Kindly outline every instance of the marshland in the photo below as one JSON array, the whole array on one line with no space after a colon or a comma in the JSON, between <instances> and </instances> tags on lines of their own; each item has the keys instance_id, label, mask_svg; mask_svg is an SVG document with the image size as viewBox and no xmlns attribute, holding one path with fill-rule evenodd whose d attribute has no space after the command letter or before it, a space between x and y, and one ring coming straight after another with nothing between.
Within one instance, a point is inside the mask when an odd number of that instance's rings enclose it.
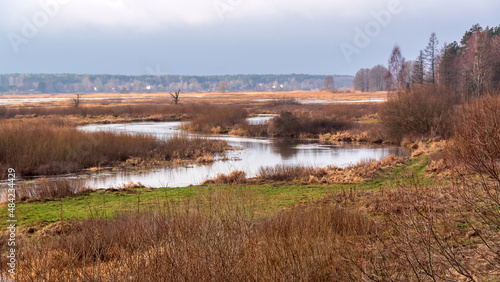
<instances>
[{"instance_id":1,"label":"marshland","mask_svg":"<svg viewBox=\"0 0 500 282\"><path fill-rule=\"evenodd\" d=\"M313 90L285 91L280 84L272 91L226 91L227 82L221 80L218 91L131 93L66 93L22 95L12 90L0 99L0 174L2 189L3 230L0 234L0 279L22 281L206 281L494 281L500 279L500 142L500 29L475 27L465 34L461 43L446 44L432 60L433 68L424 70L424 58L405 61L398 46L391 52L388 69L382 66L360 70L353 79L353 87L340 89L330 87L330 77L325 77L324 87ZM382 90L372 78L385 74ZM11 222L15 222L15 250L12 245ZM15 274L11 273L12 253L15 253ZM433 34L428 44L437 52L433 39Z\"/></svg>"}]
</instances>

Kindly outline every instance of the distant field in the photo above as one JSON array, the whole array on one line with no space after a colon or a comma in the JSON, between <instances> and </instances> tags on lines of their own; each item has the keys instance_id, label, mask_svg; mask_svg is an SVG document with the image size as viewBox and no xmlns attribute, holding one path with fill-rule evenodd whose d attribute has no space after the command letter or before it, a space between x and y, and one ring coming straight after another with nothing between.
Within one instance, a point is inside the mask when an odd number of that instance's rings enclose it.
<instances>
[{"instance_id":1,"label":"distant field","mask_svg":"<svg viewBox=\"0 0 500 282\"><path fill-rule=\"evenodd\" d=\"M379 102L387 98L387 92L364 92L336 93L313 91L292 91L288 92L239 92L217 93L181 93L180 102L211 102L220 103L243 102L255 101L271 99L280 99L313 100L323 100L345 102L368 101ZM121 93L92 93L88 94L82 94L81 98L105 99L126 99L129 101L139 100L144 101L158 99L170 99L170 93L129 93L125 94ZM75 98L75 94L36 94L32 95L6 95L0 96L0 99L42 99L42 101L46 99L71 99Z\"/></svg>"}]
</instances>

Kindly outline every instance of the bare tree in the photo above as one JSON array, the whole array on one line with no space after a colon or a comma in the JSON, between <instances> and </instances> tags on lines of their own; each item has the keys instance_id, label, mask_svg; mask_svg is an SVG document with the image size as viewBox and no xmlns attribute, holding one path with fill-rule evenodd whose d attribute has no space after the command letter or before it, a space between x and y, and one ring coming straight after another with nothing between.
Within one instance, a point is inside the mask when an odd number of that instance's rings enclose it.
<instances>
[{"instance_id":1,"label":"bare tree","mask_svg":"<svg viewBox=\"0 0 500 282\"><path fill-rule=\"evenodd\" d=\"M218 88L217 88L220 93L225 93L227 89L227 82L225 81L221 81L218 86Z\"/></svg>"},{"instance_id":2,"label":"bare tree","mask_svg":"<svg viewBox=\"0 0 500 282\"><path fill-rule=\"evenodd\" d=\"M488 35L488 30L484 31L479 31L475 33L470 37L466 47L465 53L462 59L462 63L464 76L464 87L467 97L473 96L478 97L482 96L489 88L491 83L493 72L492 62L493 63L492 43Z\"/></svg>"},{"instance_id":3,"label":"bare tree","mask_svg":"<svg viewBox=\"0 0 500 282\"><path fill-rule=\"evenodd\" d=\"M438 52L438 50L437 50L439 42L436 36L436 33L433 32L430 38L427 46L425 50L424 51L426 62L426 66L428 70L429 78L430 83L435 83L436 73L436 59Z\"/></svg>"},{"instance_id":4,"label":"bare tree","mask_svg":"<svg viewBox=\"0 0 500 282\"><path fill-rule=\"evenodd\" d=\"M370 70L366 68L362 68L364 69L361 69L357 72L353 81L353 86L355 90L358 90L362 92L367 92L369 89L369 74Z\"/></svg>"},{"instance_id":5,"label":"bare tree","mask_svg":"<svg viewBox=\"0 0 500 282\"><path fill-rule=\"evenodd\" d=\"M81 94L77 93L75 98L73 99L73 103L75 108L78 108L81 102Z\"/></svg>"},{"instance_id":6,"label":"bare tree","mask_svg":"<svg viewBox=\"0 0 500 282\"><path fill-rule=\"evenodd\" d=\"M397 44L393 49L389 61L389 65L388 72L386 76L386 80L387 90L392 91L403 88L407 85L403 79L402 72L404 67L405 59L401 53L400 47Z\"/></svg>"},{"instance_id":7,"label":"bare tree","mask_svg":"<svg viewBox=\"0 0 500 282\"><path fill-rule=\"evenodd\" d=\"M384 91L385 89L384 77L388 71L389 70L385 67L381 65L377 65L370 70L369 75L369 91Z\"/></svg>"},{"instance_id":8,"label":"bare tree","mask_svg":"<svg viewBox=\"0 0 500 282\"><path fill-rule=\"evenodd\" d=\"M398 75L398 80L400 81L401 87L405 87L408 88L412 82L413 72L413 62L411 61L405 61L402 66L401 70Z\"/></svg>"},{"instance_id":9,"label":"bare tree","mask_svg":"<svg viewBox=\"0 0 500 282\"><path fill-rule=\"evenodd\" d=\"M335 88L334 81L334 77L330 75L325 77L324 82L323 90L333 92Z\"/></svg>"},{"instance_id":10,"label":"bare tree","mask_svg":"<svg viewBox=\"0 0 500 282\"><path fill-rule=\"evenodd\" d=\"M171 97L172 95L172 100L174 104L178 104L180 94L181 90L179 89L180 90L173 92L175 93L170 93Z\"/></svg>"}]
</instances>

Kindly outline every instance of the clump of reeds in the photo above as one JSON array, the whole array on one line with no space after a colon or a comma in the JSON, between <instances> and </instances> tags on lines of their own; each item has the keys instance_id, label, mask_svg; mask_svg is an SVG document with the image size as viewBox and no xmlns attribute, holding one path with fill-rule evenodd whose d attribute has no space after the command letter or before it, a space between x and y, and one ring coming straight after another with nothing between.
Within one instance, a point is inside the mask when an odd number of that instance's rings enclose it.
<instances>
[{"instance_id":1,"label":"clump of reeds","mask_svg":"<svg viewBox=\"0 0 500 282\"><path fill-rule=\"evenodd\" d=\"M201 105L187 103L185 104L171 105L167 104L165 100L159 99L157 101L135 102L123 103L119 102L111 103L103 100L98 103L85 100L79 107L68 104L55 104L50 106L44 105L38 105L0 106L0 118L27 117L62 116L106 117L113 118L148 118L160 120L169 120L192 116L200 111L204 107Z\"/></svg>"},{"instance_id":2,"label":"clump of reeds","mask_svg":"<svg viewBox=\"0 0 500 282\"><path fill-rule=\"evenodd\" d=\"M31 183L21 184L16 184L16 198L22 201L30 199L44 200L48 200L52 199L65 197L74 195L76 193L82 192L82 184L75 181L61 180L41 179Z\"/></svg>"},{"instance_id":3,"label":"clump of reeds","mask_svg":"<svg viewBox=\"0 0 500 282\"><path fill-rule=\"evenodd\" d=\"M156 159L166 161L177 159L195 159L203 155L220 153L228 148L227 143L223 141L203 139L193 139L181 136L177 136L165 141L161 141L152 136L146 135L133 135L125 133L99 132L84 132L60 120L42 120L30 119L28 120L12 120L3 122L0 126L0 166L4 168L13 167L21 176L40 175L49 175L75 172L82 169L101 166L114 165L134 157L145 159ZM5 178L6 169L2 169L2 177Z\"/></svg>"},{"instance_id":4,"label":"clump of reeds","mask_svg":"<svg viewBox=\"0 0 500 282\"><path fill-rule=\"evenodd\" d=\"M220 105L216 106L212 105L207 105L195 116L196 117L182 128L192 131L196 131L210 133L228 133L231 128L245 119L248 115L246 111L242 107L238 106L230 106Z\"/></svg>"},{"instance_id":5,"label":"clump of reeds","mask_svg":"<svg viewBox=\"0 0 500 282\"><path fill-rule=\"evenodd\" d=\"M359 183L374 180L383 173L397 167L403 166L408 160L408 158L391 155L379 161L363 161L355 165L348 166L344 168L333 166L318 168L303 166L295 166L281 165L261 167L255 180L274 181L295 181L313 183Z\"/></svg>"},{"instance_id":6,"label":"clump of reeds","mask_svg":"<svg viewBox=\"0 0 500 282\"><path fill-rule=\"evenodd\" d=\"M243 184L247 182L246 173L243 171L236 170L228 174L219 174L215 177L211 179L207 180L203 182L203 185L212 184L228 184L232 185L237 184Z\"/></svg>"},{"instance_id":7,"label":"clump of reeds","mask_svg":"<svg viewBox=\"0 0 500 282\"><path fill-rule=\"evenodd\" d=\"M298 166L280 165L270 167L269 166L260 168L258 173L257 178L262 180L283 181L287 181L300 180L304 178L309 178L309 176L315 173L315 169L311 167Z\"/></svg>"}]
</instances>

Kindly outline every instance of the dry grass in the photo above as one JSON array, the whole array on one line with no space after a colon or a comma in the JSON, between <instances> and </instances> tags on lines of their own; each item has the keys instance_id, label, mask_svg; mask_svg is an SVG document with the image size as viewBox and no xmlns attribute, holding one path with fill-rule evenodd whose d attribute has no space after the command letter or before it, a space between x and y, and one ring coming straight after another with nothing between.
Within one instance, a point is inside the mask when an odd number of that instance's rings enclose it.
<instances>
[{"instance_id":1,"label":"dry grass","mask_svg":"<svg viewBox=\"0 0 500 282\"><path fill-rule=\"evenodd\" d=\"M342 168L334 166L330 166L325 168L317 168L298 166L293 166L279 165L272 167L262 167L259 172L255 180L260 181L297 181L305 183L326 183L330 184L349 183L361 183L374 180L384 173L397 167L404 166L409 158L398 157L391 155L379 161L369 161L361 162L355 165Z\"/></svg>"},{"instance_id":2,"label":"dry grass","mask_svg":"<svg viewBox=\"0 0 500 282\"><path fill-rule=\"evenodd\" d=\"M99 280L133 280L148 281L171 280L195 281L216 280L255 280L274 281L278 280L387 281L443 280L464 281L494 279L500 275L500 256L495 251L500 238L495 226L481 221L481 215L489 209L487 203L473 202L487 209L476 212L461 195L465 190L458 185L430 186L422 185L418 177L410 175L396 183L402 184L396 189L370 191L343 190L325 197L316 202L302 203L271 214L260 215L251 190L219 187L199 191L196 196L182 203L175 201L165 201L162 210L125 212L110 219L96 219L90 214L87 220L68 222L59 222L30 236L19 236L18 270L17 281L50 280L94 281ZM6 269L5 257L1 257L0 272ZM470 192L479 190L469 185Z\"/></svg>"},{"instance_id":3,"label":"dry grass","mask_svg":"<svg viewBox=\"0 0 500 282\"><path fill-rule=\"evenodd\" d=\"M257 178L261 180L282 181L289 181L300 180L308 177L314 174L319 172L312 167L295 166L281 165L277 165L273 167L261 167L258 173Z\"/></svg>"},{"instance_id":4,"label":"dry grass","mask_svg":"<svg viewBox=\"0 0 500 282\"><path fill-rule=\"evenodd\" d=\"M247 113L242 107L238 106L210 106L208 105L197 113L195 118L187 124L183 126L183 129L194 131L209 133L226 133L237 124L243 121L247 117Z\"/></svg>"},{"instance_id":5,"label":"dry grass","mask_svg":"<svg viewBox=\"0 0 500 282\"><path fill-rule=\"evenodd\" d=\"M167 101L159 101L153 102L147 101L143 101L123 103L117 103L102 101L89 103L85 102L82 106L76 107L66 104L53 104L47 105L43 104L27 105L20 106L16 105L6 106L0 106L0 118L29 117L58 116L69 116L87 118L111 119L122 118L148 120L177 120L183 118L189 118L199 111L205 106L194 104L169 105Z\"/></svg>"},{"instance_id":6,"label":"dry grass","mask_svg":"<svg viewBox=\"0 0 500 282\"><path fill-rule=\"evenodd\" d=\"M62 180L55 180L39 179L34 183L17 185L16 190L16 198L22 201L29 200L49 200L58 198L71 196L77 193L83 192L87 189L83 188L82 190L82 183L78 183L74 181Z\"/></svg>"},{"instance_id":7,"label":"dry grass","mask_svg":"<svg viewBox=\"0 0 500 282\"><path fill-rule=\"evenodd\" d=\"M19 120L5 121L0 124L0 164L2 168L2 180L6 177L6 168L13 167L21 176L58 174L75 172L87 168L113 165L134 158L141 160L151 160L168 161L176 159L194 159L210 154L220 153L229 147L222 141L202 139L194 139L178 136L163 142L156 140L153 136L143 135L133 135L123 133L99 132L91 133L80 131L73 126L61 120L44 120Z\"/></svg>"},{"instance_id":8,"label":"dry grass","mask_svg":"<svg viewBox=\"0 0 500 282\"><path fill-rule=\"evenodd\" d=\"M157 212L127 212L109 220L92 218L78 222L61 222L38 233L33 239L20 239L17 282L35 279L84 281L95 280L135 280L146 281L179 280L200 281L207 280L277 280L286 279L313 280L338 279L346 276L340 254L343 248L344 238L354 238L374 233L374 225L358 211L344 209L333 203L294 208L265 218L257 218L251 200L251 195L244 191L238 192L220 190L204 193L188 205L178 206L172 203L166 203L165 208Z\"/></svg>"},{"instance_id":9,"label":"dry grass","mask_svg":"<svg viewBox=\"0 0 500 282\"><path fill-rule=\"evenodd\" d=\"M204 181L202 185L213 184L228 184L232 185L243 184L247 182L246 173L243 171L236 170L226 175L227 174L219 174L215 177L211 179Z\"/></svg>"},{"instance_id":10,"label":"dry grass","mask_svg":"<svg viewBox=\"0 0 500 282\"><path fill-rule=\"evenodd\" d=\"M386 128L381 124L377 122L368 124L359 122L352 124L352 127L346 130L341 130L336 132L332 132L318 135L321 142L337 144L341 142L357 142L374 143L378 144L382 143L389 144L399 144L400 140L392 138L387 132Z\"/></svg>"}]
</instances>

